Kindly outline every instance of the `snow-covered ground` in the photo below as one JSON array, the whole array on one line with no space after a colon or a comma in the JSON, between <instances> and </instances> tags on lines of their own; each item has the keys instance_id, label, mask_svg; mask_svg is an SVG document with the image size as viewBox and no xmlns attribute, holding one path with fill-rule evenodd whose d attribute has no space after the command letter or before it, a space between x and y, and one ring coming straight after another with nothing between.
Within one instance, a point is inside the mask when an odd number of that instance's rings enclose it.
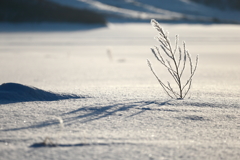
<instances>
[{"instance_id":1,"label":"snow-covered ground","mask_svg":"<svg viewBox=\"0 0 240 160\"><path fill-rule=\"evenodd\" d=\"M15 159L135 159L226 159L236 160L240 158L240 70L239 55L240 29L238 25L215 25L163 24L164 28L170 32L171 39L176 34L180 34L180 40L185 40L188 48L193 57L200 55L200 61L190 94L191 97L184 100L174 100L167 97L150 71L146 59L150 59L158 74L166 81L168 76L155 59L149 48L158 44L153 37L157 34L150 24L144 23L131 23L115 24L109 23L107 27L99 27L88 29L88 26L68 25L59 29L57 24L21 24L17 25L1 24L0 43L0 84L12 82L26 85L18 88L25 93L29 90L37 94L45 94L63 95L77 94L80 98L51 101L38 101L20 102L12 97L8 97L11 101L3 101L2 95L7 92L0 87L0 160ZM47 137L51 138L53 143L57 143L58 147L45 147L40 144ZM9 95L15 94L15 90L9 90ZM52 28L58 29L53 32ZM7 28L7 32L2 31ZM28 27L28 31L23 29Z\"/></svg>"}]
</instances>

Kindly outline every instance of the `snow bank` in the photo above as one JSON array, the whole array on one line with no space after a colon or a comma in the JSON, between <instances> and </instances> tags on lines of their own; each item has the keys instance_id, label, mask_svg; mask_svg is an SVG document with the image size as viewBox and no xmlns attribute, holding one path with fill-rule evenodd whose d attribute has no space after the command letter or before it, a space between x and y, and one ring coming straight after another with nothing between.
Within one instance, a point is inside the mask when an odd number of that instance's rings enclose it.
<instances>
[{"instance_id":1,"label":"snow bank","mask_svg":"<svg viewBox=\"0 0 240 160\"><path fill-rule=\"evenodd\" d=\"M6 103L23 102L30 101L53 101L65 99L80 98L84 98L84 97L72 94L59 94L48 91L45 91L37 88L24 85L16 83L5 83L1 85L0 86L0 104L3 103L3 104Z\"/></svg>"}]
</instances>

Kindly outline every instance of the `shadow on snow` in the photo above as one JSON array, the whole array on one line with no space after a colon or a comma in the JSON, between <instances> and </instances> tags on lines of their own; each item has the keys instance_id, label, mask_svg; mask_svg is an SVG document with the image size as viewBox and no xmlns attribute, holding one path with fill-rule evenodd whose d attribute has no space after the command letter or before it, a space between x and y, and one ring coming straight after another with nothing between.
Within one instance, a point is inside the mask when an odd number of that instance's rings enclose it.
<instances>
[{"instance_id":1,"label":"shadow on snow","mask_svg":"<svg viewBox=\"0 0 240 160\"><path fill-rule=\"evenodd\" d=\"M134 116L142 113L149 110L151 110L147 108L148 105L155 104L159 106L159 107L168 104L170 100L165 102L149 101L145 101L126 103L120 103L103 106L91 107L91 106L80 108L76 110L71 111L67 113L62 114L62 118L64 122L64 125L67 126L76 121L81 119L80 123L85 123L101 119L112 115L116 115L117 112L126 111L127 111L132 108L134 108L140 111L129 116L128 117ZM54 125L58 125L60 121L56 120L46 120L48 121L43 121L39 123L30 126L24 127L13 128L1 130L2 131L12 131L23 130L33 128L42 128ZM77 114L80 112L85 112L81 115L74 116L72 117L68 117L64 118L64 116L68 116L73 114ZM160 108L156 110L163 111L168 111ZM167 110L170 111L176 111L174 110Z\"/></svg>"},{"instance_id":2,"label":"shadow on snow","mask_svg":"<svg viewBox=\"0 0 240 160\"><path fill-rule=\"evenodd\" d=\"M70 99L85 98L85 97L72 94L62 94L54 93L49 91L45 91L34 87L26 86L21 84L15 83L5 83L1 85L0 86L0 104L5 104L21 102L38 101L55 101L59 100Z\"/></svg>"},{"instance_id":3,"label":"shadow on snow","mask_svg":"<svg viewBox=\"0 0 240 160\"><path fill-rule=\"evenodd\" d=\"M125 103L121 103L113 104L105 106L91 107L92 106L84 107L80 108L64 114L62 115L68 115L75 114L79 112L86 112L82 114L74 117L68 118L67 118L64 120L65 124L69 125L72 122L76 120L83 119L79 122L83 123L86 123L91 121L98 120L102 118L105 118L109 116L116 115L117 113L118 112L127 111L133 108L139 110L138 112L134 113L126 117L132 117L142 113L146 111L153 110L164 111L179 112L176 110L166 109L160 108L161 106L168 105L171 100L167 100L169 101L160 102L156 101L144 101ZM158 108L154 107L155 108L148 107L150 105L156 105L157 107Z\"/></svg>"},{"instance_id":4,"label":"shadow on snow","mask_svg":"<svg viewBox=\"0 0 240 160\"><path fill-rule=\"evenodd\" d=\"M234 105L230 106L226 104L219 104L207 102L201 102L189 100L168 100L166 101L139 101L133 102L119 103L102 106L90 106L82 107L78 109L62 114L61 116L63 120L65 126L68 126L72 124L77 122L80 123L85 123L97 120L111 116L122 115L121 112L123 111L127 111L131 109L135 109L134 113L130 112L126 112L132 114L130 115L125 116L125 118L132 117L143 113L147 111L162 112L182 112L186 111L180 106L201 107L220 108L229 107L237 107ZM2 131L12 131L28 129L33 128L41 128L59 124L59 121L55 120L47 120L49 121L44 121L37 124L26 127L23 127L7 129L1 130ZM185 117L174 117L181 120L182 119L194 121L202 121L209 120L205 118L200 116L190 115L191 116L186 115Z\"/></svg>"},{"instance_id":5,"label":"shadow on snow","mask_svg":"<svg viewBox=\"0 0 240 160\"><path fill-rule=\"evenodd\" d=\"M67 144L57 144L53 143L47 144L43 142L39 142L41 143L35 143L29 146L30 148L34 148L49 147L76 147L91 146L101 146L116 145L126 145L126 144L130 145L134 145L134 143L127 143L125 142L121 143L117 142L107 143L83 143Z\"/></svg>"}]
</instances>

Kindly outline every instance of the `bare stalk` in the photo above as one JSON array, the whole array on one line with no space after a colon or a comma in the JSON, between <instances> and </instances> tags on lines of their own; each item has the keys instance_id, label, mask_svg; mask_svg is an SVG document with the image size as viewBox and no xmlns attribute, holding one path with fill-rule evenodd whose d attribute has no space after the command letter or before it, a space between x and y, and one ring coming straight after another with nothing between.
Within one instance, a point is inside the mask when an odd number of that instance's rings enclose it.
<instances>
[{"instance_id":1,"label":"bare stalk","mask_svg":"<svg viewBox=\"0 0 240 160\"><path fill-rule=\"evenodd\" d=\"M198 55L196 58L196 62L194 66L193 65L191 57L186 48L185 42L183 42L183 50L178 46L179 42L179 38L176 34L175 43L175 47L173 48L170 41L168 37L168 33L164 31L164 30L156 20L152 19L151 22L152 26L158 31L158 35L156 38L159 43L160 43L160 47L162 50L164 54L160 53L159 47L151 48L151 50L157 60L166 68L169 73L173 78L178 87L178 91L176 92L173 88L170 83L164 84L160 78L157 75L153 69L150 61L148 59L148 65L153 74L169 97L174 98L180 99L184 99L188 93L191 87L192 83L192 79L195 73L198 63ZM187 61L189 62L190 74L188 78L185 83L183 83L182 76L185 70Z\"/></svg>"}]
</instances>

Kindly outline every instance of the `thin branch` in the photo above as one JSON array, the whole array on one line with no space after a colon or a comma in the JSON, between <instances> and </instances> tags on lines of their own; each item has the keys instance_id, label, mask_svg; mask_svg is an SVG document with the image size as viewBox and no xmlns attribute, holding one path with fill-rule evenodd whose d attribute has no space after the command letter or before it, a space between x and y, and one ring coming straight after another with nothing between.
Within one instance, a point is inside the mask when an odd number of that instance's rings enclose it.
<instances>
[{"instance_id":1,"label":"thin branch","mask_svg":"<svg viewBox=\"0 0 240 160\"><path fill-rule=\"evenodd\" d=\"M184 90L184 89L192 79L193 75L194 76L198 63L198 55L196 58L196 62L195 67L193 71L185 85L183 86L182 90Z\"/></svg>"},{"instance_id":2,"label":"thin branch","mask_svg":"<svg viewBox=\"0 0 240 160\"><path fill-rule=\"evenodd\" d=\"M154 55L156 59L162 63L163 63L162 59L160 59L153 48L151 48L151 50Z\"/></svg>"},{"instance_id":3,"label":"thin branch","mask_svg":"<svg viewBox=\"0 0 240 160\"><path fill-rule=\"evenodd\" d=\"M186 54L187 52L187 56L190 64L190 73L193 74L193 69L192 62L189 52L187 50Z\"/></svg>"},{"instance_id":4,"label":"thin branch","mask_svg":"<svg viewBox=\"0 0 240 160\"><path fill-rule=\"evenodd\" d=\"M181 48L179 46L179 56L178 65L178 69L180 67L180 63L182 59L182 57Z\"/></svg>"},{"instance_id":5,"label":"thin branch","mask_svg":"<svg viewBox=\"0 0 240 160\"><path fill-rule=\"evenodd\" d=\"M185 98L189 91L190 91L192 83L192 79L196 71L196 69L198 65L198 55L196 58L196 62L194 68L192 61L190 53L186 50L186 46L184 41L183 44L183 52L181 48L181 47L178 46L179 40L179 38L177 34L175 38L175 43L174 50L169 39L168 32L165 32L164 30L159 24L156 20L152 19L151 22L152 26L158 31L158 37L156 37L156 38L160 44L161 49L162 49L165 54L164 58L160 52L158 47L155 47L155 49L151 48L152 52L157 60L166 68L171 76L172 76L178 87L178 92L176 92L170 83L171 82L167 82L167 85L164 84L154 71L151 64L149 60L147 60L149 68L158 81L161 86L167 94L169 97L174 98L181 99ZM188 79L184 85L182 83L182 76L185 70L187 62L187 60L188 60L190 68L190 75ZM178 54L176 54L176 53L178 49Z\"/></svg>"},{"instance_id":6,"label":"thin branch","mask_svg":"<svg viewBox=\"0 0 240 160\"><path fill-rule=\"evenodd\" d=\"M192 79L189 83L188 88L184 94L183 98L185 98L185 97L188 93L191 87L192 81Z\"/></svg>"},{"instance_id":7,"label":"thin branch","mask_svg":"<svg viewBox=\"0 0 240 160\"><path fill-rule=\"evenodd\" d=\"M165 46L160 45L160 46L164 52L165 52L168 57L172 59L173 57L167 52L166 48L163 47Z\"/></svg>"},{"instance_id":8,"label":"thin branch","mask_svg":"<svg viewBox=\"0 0 240 160\"><path fill-rule=\"evenodd\" d=\"M179 94L175 92L171 86L171 85L168 81L167 84L168 82L168 87L169 87L171 92L172 92L176 99L179 95Z\"/></svg>"},{"instance_id":9,"label":"thin branch","mask_svg":"<svg viewBox=\"0 0 240 160\"><path fill-rule=\"evenodd\" d=\"M186 56L185 43L183 41L184 50L183 54L184 54L183 60L183 64L182 69L180 73L180 79L182 76L183 72L185 68L187 55Z\"/></svg>"},{"instance_id":10,"label":"thin branch","mask_svg":"<svg viewBox=\"0 0 240 160\"><path fill-rule=\"evenodd\" d=\"M167 45L166 41L160 37L156 37L155 39L156 39L168 50L170 50Z\"/></svg>"},{"instance_id":11,"label":"thin branch","mask_svg":"<svg viewBox=\"0 0 240 160\"><path fill-rule=\"evenodd\" d=\"M169 68L168 70L169 72L174 79L178 86L180 84L178 78L178 77L175 72L174 74Z\"/></svg>"},{"instance_id":12,"label":"thin branch","mask_svg":"<svg viewBox=\"0 0 240 160\"><path fill-rule=\"evenodd\" d=\"M175 45L174 54L175 54L178 47L178 42L179 40L178 35L176 35L175 40Z\"/></svg>"},{"instance_id":13,"label":"thin branch","mask_svg":"<svg viewBox=\"0 0 240 160\"><path fill-rule=\"evenodd\" d=\"M161 61L165 64L164 58L162 56L160 52L158 47L155 46L156 49L160 58L161 58Z\"/></svg>"},{"instance_id":14,"label":"thin branch","mask_svg":"<svg viewBox=\"0 0 240 160\"><path fill-rule=\"evenodd\" d=\"M149 60L147 60L148 64L148 65L150 68L150 69L160 84L164 90L168 95L169 96L172 98L174 97L170 95L170 94L166 89L170 90L170 88L169 88L165 85L164 84L158 77L154 71Z\"/></svg>"}]
</instances>

